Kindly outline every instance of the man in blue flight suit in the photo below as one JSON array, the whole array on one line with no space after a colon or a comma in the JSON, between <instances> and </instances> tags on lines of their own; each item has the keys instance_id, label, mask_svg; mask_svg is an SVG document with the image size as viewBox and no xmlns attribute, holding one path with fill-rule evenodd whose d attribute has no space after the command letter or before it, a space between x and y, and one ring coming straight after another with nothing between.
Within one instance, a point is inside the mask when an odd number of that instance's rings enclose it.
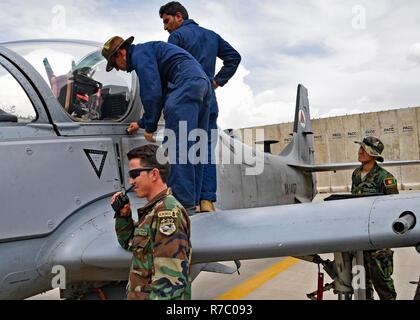
<instances>
[{"instance_id":1,"label":"man in blue flight suit","mask_svg":"<svg viewBox=\"0 0 420 320\"><path fill-rule=\"evenodd\" d=\"M168 42L176 45L188 51L202 66L212 84L212 98L210 112L208 133L209 141L209 164L204 166L202 189L200 199L200 211L205 212L214 211L214 207L213 202L216 202L217 181L214 150L217 143L217 135L211 135L212 130L217 130L218 106L214 90L225 85L235 73L241 60L241 56L229 43L224 40L215 32L202 28L193 20L189 19L187 10L178 2L173 1L168 3L160 8L159 14L163 21L164 27L170 34ZM216 61L217 57L223 61L224 65L217 75L215 75Z\"/></svg>"},{"instance_id":2,"label":"man in blue flight suit","mask_svg":"<svg viewBox=\"0 0 420 320\"><path fill-rule=\"evenodd\" d=\"M140 85L140 96L144 109L144 116L136 123L131 123L127 130L129 134L134 134L141 128L145 130L144 137L150 142L154 142L153 133L157 130L160 117L163 109L165 124L165 130L172 130L176 138L176 157L169 146L169 156L171 164L171 173L168 179L168 184L172 189L175 196L188 211L192 214L199 202L202 181L203 169L201 162L196 165L191 164L190 159L186 159L186 165L180 162L180 144L187 144L188 151L195 145L196 141L180 141L180 125L185 125L187 129L187 136L194 129L208 130L208 123L211 95L211 86L207 76L200 65L188 52L174 45L158 41L141 44L133 45L134 36L126 39L116 36L106 42L102 50L102 54L108 62L106 69L109 73L113 69L129 72L135 71L139 79Z\"/></svg>"}]
</instances>

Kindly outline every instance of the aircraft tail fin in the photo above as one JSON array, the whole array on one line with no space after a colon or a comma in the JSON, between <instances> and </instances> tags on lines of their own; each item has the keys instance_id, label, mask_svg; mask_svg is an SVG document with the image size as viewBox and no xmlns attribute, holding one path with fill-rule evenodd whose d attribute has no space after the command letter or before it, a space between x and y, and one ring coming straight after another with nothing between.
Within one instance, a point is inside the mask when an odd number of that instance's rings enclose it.
<instances>
[{"instance_id":1,"label":"aircraft tail fin","mask_svg":"<svg viewBox=\"0 0 420 320\"><path fill-rule=\"evenodd\" d=\"M299 84L297 91L297 95L294 126L293 129L293 138L291 142L283 151L280 155L289 158L289 164L313 165L314 161L314 153L313 134L312 130L309 105L308 92L306 88L303 85Z\"/></svg>"},{"instance_id":2,"label":"aircraft tail fin","mask_svg":"<svg viewBox=\"0 0 420 320\"><path fill-rule=\"evenodd\" d=\"M310 114L308 94L307 90L303 85L299 84L297 91L295 118L293 130L293 138L289 145L284 149L280 155L284 157L286 162L290 166L300 170L299 166L312 166L314 163L314 148L313 135ZM307 172L306 178L308 184L312 183L312 193L314 198L316 193L317 185L316 174Z\"/></svg>"}]
</instances>

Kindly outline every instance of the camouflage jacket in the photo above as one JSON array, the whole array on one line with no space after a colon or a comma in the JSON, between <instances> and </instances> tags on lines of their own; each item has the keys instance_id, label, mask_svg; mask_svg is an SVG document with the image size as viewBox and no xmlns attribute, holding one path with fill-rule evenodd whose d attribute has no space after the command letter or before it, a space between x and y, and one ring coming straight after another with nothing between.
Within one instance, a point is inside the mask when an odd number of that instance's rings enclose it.
<instances>
[{"instance_id":1,"label":"camouflage jacket","mask_svg":"<svg viewBox=\"0 0 420 320\"><path fill-rule=\"evenodd\" d=\"M150 202L144 207L138 210L139 220L136 224L132 219L116 216L115 228L119 243L124 249L133 253L132 263L130 268L127 299L132 300L154 300L191 299L191 284L189 272L192 252L190 240L190 222L187 212L172 194L170 189L167 189Z\"/></svg>"},{"instance_id":2,"label":"camouflage jacket","mask_svg":"<svg viewBox=\"0 0 420 320\"><path fill-rule=\"evenodd\" d=\"M376 164L374 168L362 179L362 166L357 169L353 172L352 179L352 186L351 193L359 195L377 193L387 195L394 194L398 194L397 180L395 179L393 175L378 165Z\"/></svg>"}]
</instances>

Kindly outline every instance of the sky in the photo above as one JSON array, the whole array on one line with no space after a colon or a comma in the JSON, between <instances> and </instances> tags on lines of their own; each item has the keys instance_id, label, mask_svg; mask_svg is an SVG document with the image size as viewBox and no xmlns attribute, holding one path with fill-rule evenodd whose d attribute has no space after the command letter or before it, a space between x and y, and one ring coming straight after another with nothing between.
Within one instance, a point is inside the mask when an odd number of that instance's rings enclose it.
<instances>
[{"instance_id":1,"label":"sky","mask_svg":"<svg viewBox=\"0 0 420 320\"><path fill-rule=\"evenodd\" d=\"M190 17L202 26L218 33L241 53L242 61L238 71L226 86L217 90L220 111L219 124L222 128L237 128L273 124L293 121L297 87L300 83L308 88L311 111L311 117L316 118L420 106L420 0L379 0L373 1L333 0L183 0L182 4L188 9ZM168 33L164 31L158 11L165 1L148 0L126 1L103 0L21 1L0 0L0 42L30 39L57 38L92 40L102 42L115 35L126 37L133 35L136 43L158 40L167 41Z\"/></svg>"}]
</instances>

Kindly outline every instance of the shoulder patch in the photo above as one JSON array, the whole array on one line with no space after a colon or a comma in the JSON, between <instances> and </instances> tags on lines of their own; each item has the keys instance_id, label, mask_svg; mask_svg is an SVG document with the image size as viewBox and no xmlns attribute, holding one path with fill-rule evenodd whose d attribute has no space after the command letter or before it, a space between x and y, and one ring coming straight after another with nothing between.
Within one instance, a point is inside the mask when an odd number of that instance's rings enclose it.
<instances>
[{"instance_id":1,"label":"shoulder patch","mask_svg":"<svg viewBox=\"0 0 420 320\"><path fill-rule=\"evenodd\" d=\"M167 236L170 236L176 232L178 228L178 226L180 222L180 218L182 217L182 213L179 207L175 207L171 210L165 210L157 212L158 221L158 225L159 231L163 234Z\"/></svg>"},{"instance_id":2,"label":"shoulder patch","mask_svg":"<svg viewBox=\"0 0 420 320\"><path fill-rule=\"evenodd\" d=\"M175 209L171 211L162 211L158 212L158 218L178 218L178 209L177 211L175 207Z\"/></svg>"},{"instance_id":3,"label":"shoulder patch","mask_svg":"<svg viewBox=\"0 0 420 320\"><path fill-rule=\"evenodd\" d=\"M136 228L134 232L134 236L147 236L148 234L148 230L144 228Z\"/></svg>"},{"instance_id":4,"label":"shoulder patch","mask_svg":"<svg viewBox=\"0 0 420 320\"><path fill-rule=\"evenodd\" d=\"M397 180L395 178L391 177L387 178L384 179L384 184L386 188L393 188L397 186Z\"/></svg>"},{"instance_id":5,"label":"shoulder patch","mask_svg":"<svg viewBox=\"0 0 420 320\"><path fill-rule=\"evenodd\" d=\"M171 236L173 234L177 231L177 228L175 222L173 218L170 218L166 219L162 219L159 224L159 231L163 234L167 236Z\"/></svg>"}]
</instances>

